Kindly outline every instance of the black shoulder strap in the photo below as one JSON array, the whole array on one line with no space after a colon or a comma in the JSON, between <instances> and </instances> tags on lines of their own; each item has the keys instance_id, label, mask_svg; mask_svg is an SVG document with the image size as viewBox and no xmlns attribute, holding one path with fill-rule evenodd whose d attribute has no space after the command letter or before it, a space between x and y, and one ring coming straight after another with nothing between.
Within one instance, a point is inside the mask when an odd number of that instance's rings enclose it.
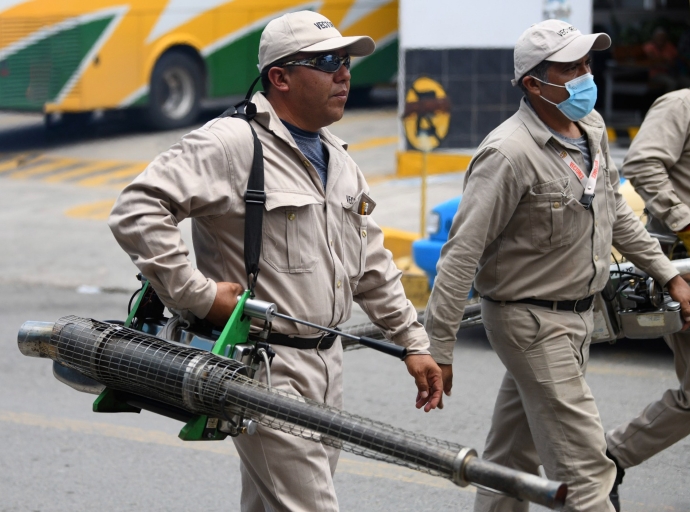
<instances>
[{"instance_id":1,"label":"black shoulder strap","mask_svg":"<svg viewBox=\"0 0 690 512\"><path fill-rule=\"evenodd\" d=\"M220 117L233 117L243 119L248 122L253 138L253 160L244 197L245 203L244 256L246 274L248 279L248 288L254 297L254 288L258 278L262 236L263 213L266 196L264 189L264 162L262 145L250 121L255 117L257 112L256 105L250 101L251 93L259 78L259 76L253 83L247 95L243 101L225 111Z\"/></svg>"}]
</instances>

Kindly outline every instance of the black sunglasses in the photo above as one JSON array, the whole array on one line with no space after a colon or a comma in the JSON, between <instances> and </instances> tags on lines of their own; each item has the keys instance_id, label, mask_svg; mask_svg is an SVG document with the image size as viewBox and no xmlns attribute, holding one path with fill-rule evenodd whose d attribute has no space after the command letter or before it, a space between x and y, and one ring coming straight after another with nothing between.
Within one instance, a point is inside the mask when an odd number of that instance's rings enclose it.
<instances>
[{"instance_id":1,"label":"black sunglasses","mask_svg":"<svg viewBox=\"0 0 690 512\"><path fill-rule=\"evenodd\" d=\"M282 63L281 66L305 66L314 68L327 73L334 73L338 71L342 65L347 69L350 70L350 56L348 55L342 57L336 54L329 53L317 55L311 58L306 58Z\"/></svg>"}]
</instances>

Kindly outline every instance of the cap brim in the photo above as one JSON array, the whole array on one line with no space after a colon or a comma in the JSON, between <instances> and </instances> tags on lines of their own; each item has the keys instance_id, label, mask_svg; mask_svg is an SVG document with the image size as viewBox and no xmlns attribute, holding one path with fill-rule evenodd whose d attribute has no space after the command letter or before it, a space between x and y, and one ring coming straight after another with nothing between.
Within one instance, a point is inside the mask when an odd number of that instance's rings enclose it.
<instances>
[{"instance_id":1,"label":"cap brim","mask_svg":"<svg viewBox=\"0 0 690 512\"><path fill-rule=\"evenodd\" d=\"M611 45L611 39L606 33L598 33L596 34L583 35L576 38L563 48L543 60L554 62L574 62L588 54L591 50L598 51L608 49Z\"/></svg>"},{"instance_id":2,"label":"cap brim","mask_svg":"<svg viewBox=\"0 0 690 512\"><path fill-rule=\"evenodd\" d=\"M346 49L349 55L355 57L361 57L370 55L375 51L376 45L372 38L365 36L352 36L348 37L337 37L325 40L301 49L300 52L316 53L333 50Z\"/></svg>"}]
</instances>

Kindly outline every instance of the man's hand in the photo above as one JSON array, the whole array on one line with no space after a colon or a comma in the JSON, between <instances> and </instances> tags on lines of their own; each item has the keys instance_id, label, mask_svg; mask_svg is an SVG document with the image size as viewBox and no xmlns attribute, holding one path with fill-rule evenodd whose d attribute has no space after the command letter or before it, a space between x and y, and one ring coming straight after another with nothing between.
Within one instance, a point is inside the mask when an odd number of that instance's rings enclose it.
<instances>
[{"instance_id":1,"label":"man's hand","mask_svg":"<svg viewBox=\"0 0 690 512\"><path fill-rule=\"evenodd\" d=\"M673 299L681 304L681 310L684 321L683 331L690 327L690 287L682 277L679 275L671 279L666 285L670 295Z\"/></svg>"},{"instance_id":2,"label":"man's hand","mask_svg":"<svg viewBox=\"0 0 690 512\"><path fill-rule=\"evenodd\" d=\"M238 298L244 291L244 287L238 283L218 282L216 296L212 305L205 319L219 327L224 327L236 307Z\"/></svg>"},{"instance_id":3,"label":"man's hand","mask_svg":"<svg viewBox=\"0 0 690 512\"><path fill-rule=\"evenodd\" d=\"M414 378L418 389L418 393L416 399L416 408L423 408L426 413L439 406L442 396L442 383L441 370L430 355L413 354L406 357L405 361L408 371Z\"/></svg>"},{"instance_id":4,"label":"man's hand","mask_svg":"<svg viewBox=\"0 0 690 512\"><path fill-rule=\"evenodd\" d=\"M440 364L439 366L442 372L442 377L443 391L447 396L451 396L452 383L453 379L453 375L452 364ZM442 399L438 408L443 408Z\"/></svg>"}]
</instances>

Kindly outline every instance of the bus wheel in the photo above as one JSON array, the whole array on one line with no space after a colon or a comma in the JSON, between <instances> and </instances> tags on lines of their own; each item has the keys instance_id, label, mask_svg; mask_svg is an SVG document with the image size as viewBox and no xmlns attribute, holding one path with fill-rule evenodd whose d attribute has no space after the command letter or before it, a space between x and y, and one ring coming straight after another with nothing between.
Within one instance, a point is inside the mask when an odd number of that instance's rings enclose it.
<instances>
[{"instance_id":1,"label":"bus wheel","mask_svg":"<svg viewBox=\"0 0 690 512\"><path fill-rule=\"evenodd\" d=\"M199 114L202 83L202 71L197 63L191 57L184 53L172 51L162 56L155 65L151 79L147 120L152 127L158 129L171 129L186 126L195 121Z\"/></svg>"}]
</instances>

